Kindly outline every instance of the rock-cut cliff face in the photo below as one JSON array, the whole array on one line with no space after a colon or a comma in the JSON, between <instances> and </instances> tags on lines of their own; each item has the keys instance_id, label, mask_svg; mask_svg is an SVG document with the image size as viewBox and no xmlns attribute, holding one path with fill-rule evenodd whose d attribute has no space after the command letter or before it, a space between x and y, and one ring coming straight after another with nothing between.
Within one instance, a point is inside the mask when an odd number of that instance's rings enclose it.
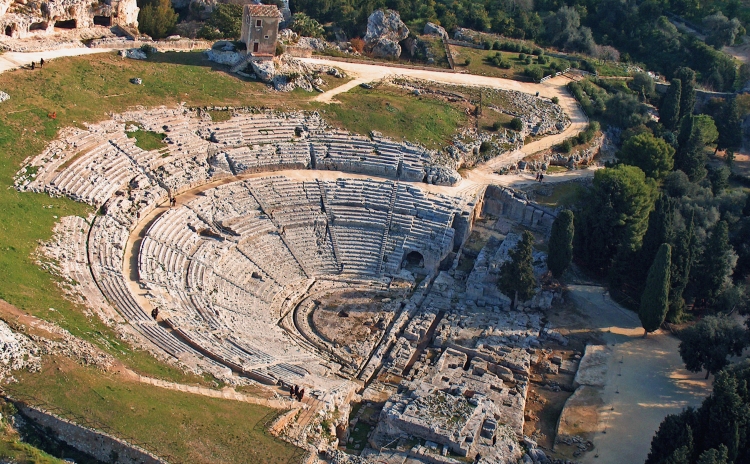
<instances>
[{"instance_id":1,"label":"rock-cut cliff face","mask_svg":"<svg viewBox=\"0 0 750 464\"><path fill-rule=\"evenodd\" d=\"M96 25L105 26L122 26L137 27L138 8L135 0L49 0L45 1L23 0L0 0L0 35L16 38L22 38L41 33L52 33L57 29L74 29L91 27Z\"/></svg>"}]
</instances>

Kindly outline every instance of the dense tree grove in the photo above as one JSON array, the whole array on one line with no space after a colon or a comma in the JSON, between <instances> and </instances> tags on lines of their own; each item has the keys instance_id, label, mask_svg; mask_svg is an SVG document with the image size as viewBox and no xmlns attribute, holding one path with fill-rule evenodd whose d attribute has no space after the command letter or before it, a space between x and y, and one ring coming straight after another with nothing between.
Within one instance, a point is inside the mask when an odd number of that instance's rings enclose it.
<instances>
[{"instance_id":1,"label":"dense tree grove","mask_svg":"<svg viewBox=\"0 0 750 464\"><path fill-rule=\"evenodd\" d=\"M234 4L216 4L210 16L198 33L200 37L211 40L224 39L231 39L235 40L240 38L241 34L243 9L242 5Z\"/></svg>"},{"instance_id":2,"label":"dense tree grove","mask_svg":"<svg viewBox=\"0 0 750 464\"><path fill-rule=\"evenodd\" d=\"M708 316L696 324L681 331L680 336L681 342L679 350L687 369L693 372L699 372L705 368L707 379L709 374L715 374L729 364L728 356L739 356L748 343L748 338L745 330L732 319L726 316Z\"/></svg>"},{"instance_id":3,"label":"dense tree grove","mask_svg":"<svg viewBox=\"0 0 750 464\"><path fill-rule=\"evenodd\" d=\"M542 44L555 46L568 51L587 53L598 58L633 60L645 63L649 68L665 74L669 78L675 77L678 67L688 66L697 72L699 81L717 90L731 89L738 83L737 67L732 59L715 48L731 42L744 33L742 14L745 10L730 3L719 13L714 4L709 9L692 6L704 3L698 0L687 2L683 0L631 2L616 0L575 0L568 2L555 0L368 0L291 0L291 11L305 13L322 24L333 23L351 38L364 36L368 16L377 8L389 8L400 12L402 18L415 32L420 31L427 21L438 23L451 32L458 27L499 34L512 38L532 40ZM666 18L668 12L684 15L702 25L708 43L682 33Z\"/></svg>"},{"instance_id":4,"label":"dense tree grove","mask_svg":"<svg viewBox=\"0 0 750 464\"><path fill-rule=\"evenodd\" d=\"M665 418L653 439L646 464L665 464L672 463L701 464L709 462L742 463L750 463L750 390L747 386L750 382L750 362L746 361L741 364L729 367L719 372L715 380L712 393L698 409L689 408L676 415L670 415Z\"/></svg>"}]
</instances>

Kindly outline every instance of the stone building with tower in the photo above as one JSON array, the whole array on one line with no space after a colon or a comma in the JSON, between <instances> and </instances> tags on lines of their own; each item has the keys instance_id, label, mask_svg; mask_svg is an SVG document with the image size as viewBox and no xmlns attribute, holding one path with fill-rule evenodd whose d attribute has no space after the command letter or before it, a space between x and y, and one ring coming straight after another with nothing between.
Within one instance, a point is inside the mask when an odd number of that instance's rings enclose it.
<instances>
[{"instance_id":1,"label":"stone building with tower","mask_svg":"<svg viewBox=\"0 0 750 464\"><path fill-rule=\"evenodd\" d=\"M272 59L275 54L276 49L279 26L282 16L280 11L276 5L249 4L244 6L243 13L243 21L241 35L241 41L246 45L248 54L261 59Z\"/></svg>"}]
</instances>

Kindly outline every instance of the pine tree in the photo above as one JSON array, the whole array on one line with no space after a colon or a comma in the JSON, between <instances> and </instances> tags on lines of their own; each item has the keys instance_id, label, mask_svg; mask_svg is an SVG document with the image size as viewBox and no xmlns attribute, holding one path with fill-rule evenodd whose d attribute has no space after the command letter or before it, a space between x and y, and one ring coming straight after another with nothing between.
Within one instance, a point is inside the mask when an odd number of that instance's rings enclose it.
<instances>
[{"instance_id":1,"label":"pine tree","mask_svg":"<svg viewBox=\"0 0 750 464\"><path fill-rule=\"evenodd\" d=\"M510 259L503 263L500 269L500 278L498 282L498 287L501 292L511 298L514 306L520 301L525 301L531 298L535 294L536 279L533 273L532 257L534 236L528 231L524 231L522 238L518 243L514 249L509 252Z\"/></svg>"},{"instance_id":2,"label":"pine tree","mask_svg":"<svg viewBox=\"0 0 750 464\"><path fill-rule=\"evenodd\" d=\"M725 286L734 266L734 255L729 240L728 225L726 221L719 221L714 227L706 241L705 247L695 273L697 277L693 281L695 289L696 298L709 305L713 303Z\"/></svg>"},{"instance_id":3,"label":"pine tree","mask_svg":"<svg viewBox=\"0 0 750 464\"><path fill-rule=\"evenodd\" d=\"M574 216L572 211L565 210L559 213L552 226L549 242L549 249L547 263L550 271L555 278L560 278L571 263L573 252L574 222Z\"/></svg>"},{"instance_id":4,"label":"pine tree","mask_svg":"<svg viewBox=\"0 0 750 464\"><path fill-rule=\"evenodd\" d=\"M694 110L696 99L696 77L695 72L691 69L686 67L682 67L677 70L674 77L680 79L681 83L680 110L680 119L681 119L688 115L692 115Z\"/></svg>"},{"instance_id":5,"label":"pine tree","mask_svg":"<svg viewBox=\"0 0 750 464\"><path fill-rule=\"evenodd\" d=\"M727 447L721 444L718 449L712 448L703 452L698 459L697 464L728 464L728 451Z\"/></svg>"},{"instance_id":6,"label":"pine tree","mask_svg":"<svg viewBox=\"0 0 750 464\"><path fill-rule=\"evenodd\" d=\"M681 88L682 87L681 80L676 78L671 80L670 85L659 110L660 117L660 121L668 130L675 131L678 127L680 116L680 110Z\"/></svg>"},{"instance_id":7,"label":"pine tree","mask_svg":"<svg viewBox=\"0 0 750 464\"><path fill-rule=\"evenodd\" d=\"M661 245L647 276L646 286L641 299L639 315L643 327L645 331L645 335L658 329L664 321L668 310L668 302L670 278L671 256L671 246L665 243Z\"/></svg>"},{"instance_id":8,"label":"pine tree","mask_svg":"<svg viewBox=\"0 0 750 464\"><path fill-rule=\"evenodd\" d=\"M706 378L711 374L715 374L729 364L728 356L740 356L747 343L745 329L732 319L725 316L707 316L694 325L683 329L679 335L680 340L679 353L688 371L699 372L704 369L707 371Z\"/></svg>"},{"instance_id":9,"label":"pine tree","mask_svg":"<svg viewBox=\"0 0 750 464\"><path fill-rule=\"evenodd\" d=\"M165 38L171 34L175 27L178 19L178 15L175 11L170 0L152 0L140 9L138 18L140 31L150 36L155 39Z\"/></svg>"}]
</instances>

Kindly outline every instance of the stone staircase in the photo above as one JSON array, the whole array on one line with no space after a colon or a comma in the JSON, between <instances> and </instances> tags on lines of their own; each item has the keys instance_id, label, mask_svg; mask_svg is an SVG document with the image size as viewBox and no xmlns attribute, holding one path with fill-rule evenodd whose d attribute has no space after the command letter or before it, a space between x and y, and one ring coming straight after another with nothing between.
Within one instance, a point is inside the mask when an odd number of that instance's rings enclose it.
<instances>
[{"instance_id":1,"label":"stone staircase","mask_svg":"<svg viewBox=\"0 0 750 464\"><path fill-rule=\"evenodd\" d=\"M399 185L398 182L394 182L393 185L389 201L389 208L386 220L386 227L382 239L378 263L378 276L383 276L383 260L386 252L386 248L388 239L393 216L393 211L394 209Z\"/></svg>"}]
</instances>

